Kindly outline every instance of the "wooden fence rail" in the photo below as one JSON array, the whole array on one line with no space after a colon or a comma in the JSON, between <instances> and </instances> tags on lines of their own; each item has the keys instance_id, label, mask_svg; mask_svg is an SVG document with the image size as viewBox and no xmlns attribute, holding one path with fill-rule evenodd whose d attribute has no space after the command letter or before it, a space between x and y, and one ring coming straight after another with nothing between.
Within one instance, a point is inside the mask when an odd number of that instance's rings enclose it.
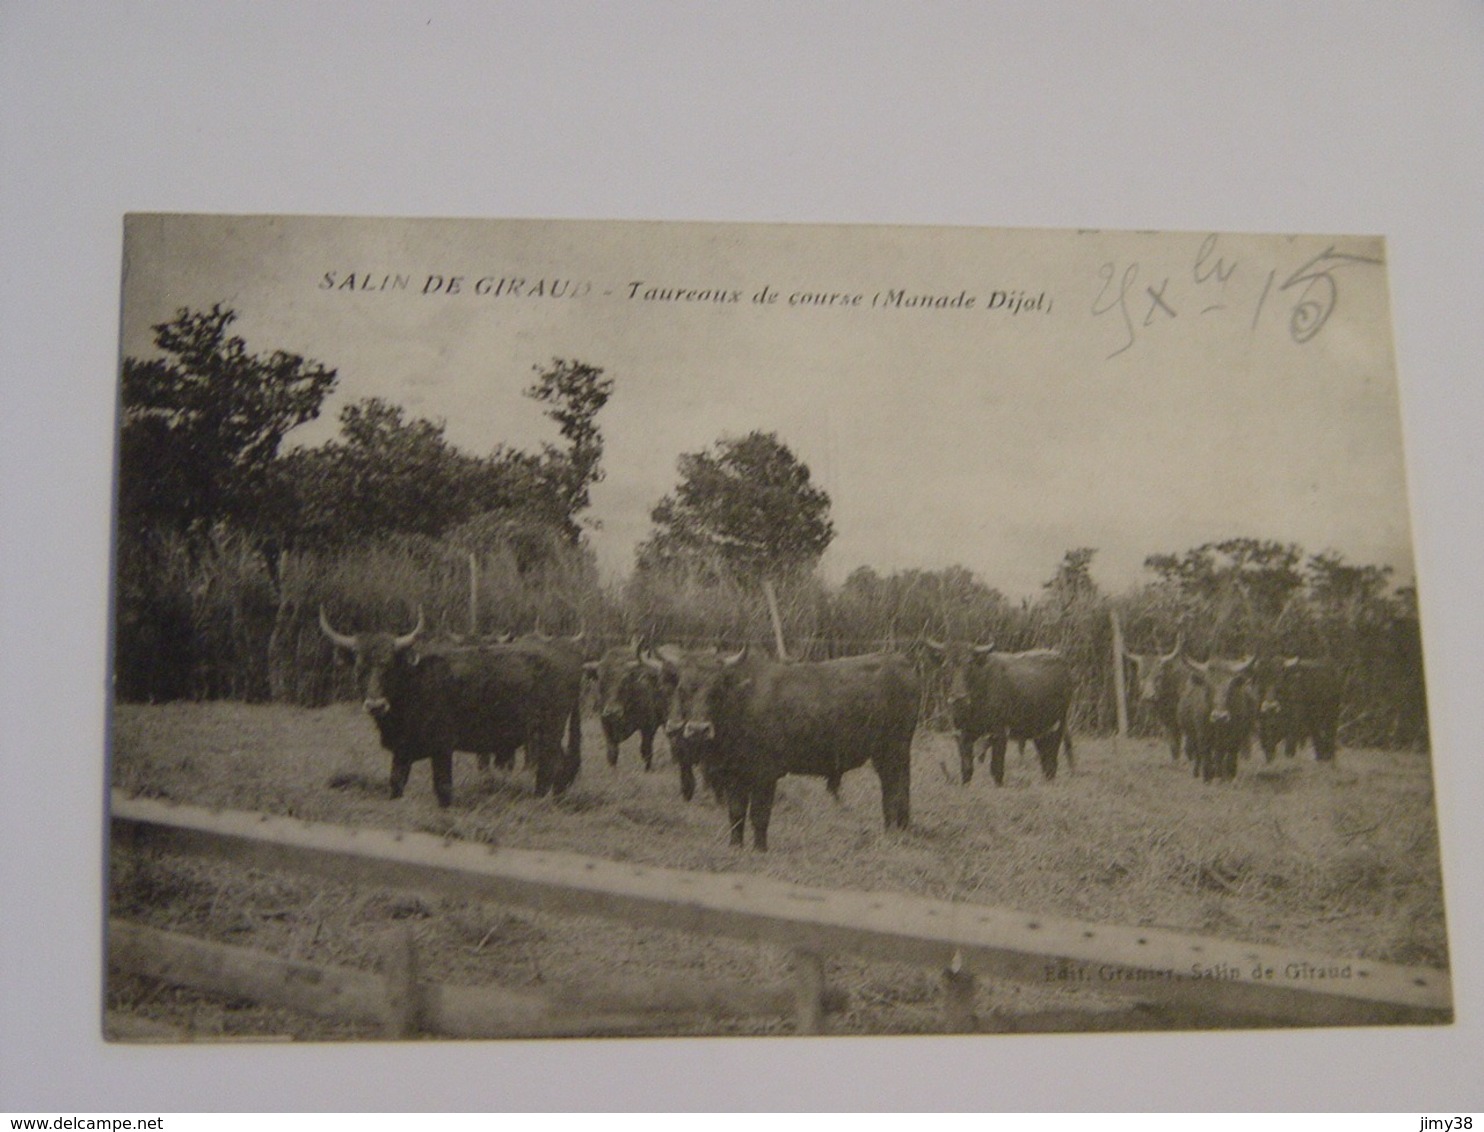
<instances>
[{"instance_id":1,"label":"wooden fence rail","mask_svg":"<svg viewBox=\"0 0 1484 1132\"><path fill-rule=\"evenodd\" d=\"M926 967L944 975L947 1025L954 1030L973 1029L974 980L985 976L1120 995L1170 1008L1195 1025L1303 1025L1426 1024L1452 1021L1451 988L1447 971L1408 967L1141 927L1116 926L910 896L824 890L753 875L698 873L600 860L567 853L500 848L417 833L351 828L259 814L221 811L129 797L115 790L110 814L116 842L226 860L240 866L314 874L342 882L473 899L545 912L597 917L636 925L706 934L783 947L794 954L797 1028L810 1033L822 1025L823 956L843 954Z\"/></svg>"}]
</instances>

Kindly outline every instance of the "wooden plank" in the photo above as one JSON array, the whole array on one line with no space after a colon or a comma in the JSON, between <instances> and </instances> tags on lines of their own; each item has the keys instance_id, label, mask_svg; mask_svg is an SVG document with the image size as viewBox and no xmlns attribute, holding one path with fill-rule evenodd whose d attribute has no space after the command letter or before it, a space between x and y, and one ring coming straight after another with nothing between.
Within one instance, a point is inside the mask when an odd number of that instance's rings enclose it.
<instances>
[{"instance_id":1,"label":"wooden plank","mask_svg":"<svg viewBox=\"0 0 1484 1132\"><path fill-rule=\"evenodd\" d=\"M616 863L564 853L507 849L413 833L347 828L267 815L217 811L113 794L112 829L144 846L222 858L242 866L308 872L345 882L452 896L721 936L824 954L842 952L945 970L958 954L963 969L974 974L1183 1004L1224 1016L1313 1025L1448 1022L1452 1017L1449 973L1150 928L1114 926L903 895L826 891L750 875L693 873L642 865Z\"/></svg>"},{"instance_id":2,"label":"wooden plank","mask_svg":"<svg viewBox=\"0 0 1484 1132\"><path fill-rule=\"evenodd\" d=\"M383 1025L388 1020L390 993L387 979L359 969L317 966L286 960L261 950L203 940L111 918L109 925L109 960L114 969L223 997L242 998L319 1017ZM705 1032L710 1016L748 1014L757 1002L709 1003L710 1009L695 1009L699 994L677 1011L674 995L646 1002L637 986L625 1002L622 993L605 992L606 1003L582 996L571 999L492 986L461 986L418 982L401 993L401 1003L417 1003L416 1028L433 1034L467 1038L531 1038L655 1033L660 1030ZM110 1041L200 1041L191 1031L115 1012L109 1014L104 1033ZM794 1002L790 989L768 988L765 1014L786 1015ZM388 1036L410 1036L412 1015L394 1012L395 1026ZM407 940L394 938L389 946L400 954ZM234 1040L215 1035L210 1040Z\"/></svg>"},{"instance_id":3,"label":"wooden plank","mask_svg":"<svg viewBox=\"0 0 1484 1132\"><path fill-rule=\"evenodd\" d=\"M265 1005L288 1008L307 1014L356 1022L377 1023L384 1019L386 995L384 982L373 973L345 967L324 967L281 959L263 951L193 938L111 918L108 924L108 957L117 970L228 997L243 997Z\"/></svg>"}]
</instances>

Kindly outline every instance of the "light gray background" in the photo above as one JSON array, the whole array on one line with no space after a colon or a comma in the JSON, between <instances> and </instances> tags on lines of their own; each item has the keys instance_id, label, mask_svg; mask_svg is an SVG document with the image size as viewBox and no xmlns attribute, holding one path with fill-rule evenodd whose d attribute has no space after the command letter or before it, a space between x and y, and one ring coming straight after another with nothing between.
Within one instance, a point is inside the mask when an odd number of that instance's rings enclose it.
<instances>
[{"instance_id":1,"label":"light gray background","mask_svg":"<svg viewBox=\"0 0 1484 1132\"><path fill-rule=\"evenodd\" d=\"M1475 1063L1484 1047L1484 862L1478 577L1484 287L1484 9L1475 3L1357 4L589 4L213 5L0 4L0 896L0 1111L631 1107L1479 1110L1484 1091ZM125 210L833 222L1378 234L1386 235L1425 636L1458 1021L1451 1029L1188 1035L281 1047L170 1049L104 1046L99 1037L108 556L121 242Z\"/></svg>"}]
</instances>

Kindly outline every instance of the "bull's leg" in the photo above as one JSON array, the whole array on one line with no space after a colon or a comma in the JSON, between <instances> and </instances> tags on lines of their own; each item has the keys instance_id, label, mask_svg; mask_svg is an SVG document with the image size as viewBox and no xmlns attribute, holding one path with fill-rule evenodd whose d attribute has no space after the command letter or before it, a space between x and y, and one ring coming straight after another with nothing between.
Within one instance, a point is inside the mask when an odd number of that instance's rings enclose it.
<instances>
[{"instance_id":1,"label":"bull's leg","mask_svg":"<svg viewBox=\"0 0 1484 1132\"><path fill-rule=\"evenodd\" d=\"M750 798L748 783L739 779L733 779L727 783L727 798L729 822L730 844L737 849L744 845L744 831Z\"/></svg>"},{"instance_id":2,"label":"bull's leg","mask_svg":"<svg viewBox=\"0 0 1484 1132\"><path fill-rule=\"evenodd\" d=\"M1072 773L1075 769L1075 761L1074 748L1070 732L1064 719L1060 729L1061 736L1068 772Z\"/></svg>"},{"instance_id":3,"label":"bull's leg","mask_svg":"<svg viewBox=\"0 0 1484 1132\"><path fill-rule=\"evenodd\" d=\"M724 803L726 799L726 791L723 778L719 775L707 769L703 762L700 767L700 773L703 783L709 788L719 805Z\"/></svg>"},{"instance_id":4,"label":"bull's leg","mask_svg":"<svg viewBox=\"0 0 1484 1132\"><path fill-rule=\"evenodd\" d=\"M552 784L554 796L561 796L579 775L581 766L580 753L570 747L564 751L558 742L553 745L553 755L557 764L557 768L553 775Z\"/></svg>"},{"instance_id":5,"label":"bull's leg","mask_svg":"<svg viewBox=\"0 0 1484 1132\"><path fill-rule=\"evenodd\" d=\"M766 851L768 847L767 843L768 829L776 791L777 780L771 779L755 783L751 789L750 803L754 850Z\"/></svg>"},{"instance_id":6,"label":"bull's leg","mask_svg":"<svg viewBox=\"0 0 1484 1132\"><path fill-rule=\"evenodd\" d=\"M434 790L440 807L446 808L452 803L453 755L452 750L438 751L430 757Z\"/></svg>"},{"instance_id":7,"label":"bull's leg","mask_svg":"<svg viewBox=\"0 0 1484 1132\"><path fill-rule=\"evenodd\" d=\"M690 762L681 760L679 764L681 791L684 800L689 801L694 797L696 783L694 770Z\"/></svg>"},{"instance_id":8,"label":"bull's leg","mask_svg":"<svg viewBox=\"0 0 1484 1132\"><path fill-rule=\"evenodd\" d=\"M610 766L616 766L619 758L619 745L611 739L607 739L606 752L607 761Z\"/></svg>"},{"instance_id":9,"label":"bull's leg","mask_svg":"<svg viewBox=\"0 0 1484 1132\"><path fill-rule=\"evenodd\" d=\"M838 773L826 776L826 787L833 800L837 803L841 803L840 793L841 777Z\"/></svg>"},{"instance_id":10,"label":"bull's leg","mask_svg":"<svg viewBox=\"0 0 1484 1132\"><path fill-rule=\"evenodd\" d=\"M1002 786L1004 781L1005 763L1005 756L1008 743L1008 736L1004 734L997 734L991 738L989 746L991 776L997 786Z\"/></svg>"},{"instance_id":11,"label":"bull's leg","mask_svg":"<svg viewBox=\"0 0 1484 1132\"><path fill-rule=\"evenodd\" d=\"M887 829L908 829L910 814L910 751L891 752L873 761L881 786L884 824Z\"/></svg>"},{"instance_id":12,"label":"bull's leg","mask_svg":"<svg viewBox=\"0 0 1484 1132\"><path fill-rule=\"evenodd\" d=\"M971 781L974 771L975 740L961 731L957 738L960 753L961 767L961 781L965 786Z\"/></svg>"},{"instance_id":13,"label":"bull's leg","mask_svg":"<svg viewBox=\"0 0 1484 1132\"><path fill-rule=\"evenodd\" d=\"M478 770L484 775L488 775L491 770L491 754L488 752L478 752L476 756Z\"/></svg>"},{"instance_id":14,"label":"bull's leg","mask_svg":"<svg viewBox=\"0 0 1484 1132\"><path fill-rule=\"evenodd\" d=\"M1172 761L1178 761L1181 754L1181 732L1178 726L1171 726L1167 727L1167 732L1168 740Z\"/></svg>"},{"instance_id":15,"label":"bull's leg","mask_svg":"<svg viewBox=\"0 0 1484 1132\"><path fill-rule=\"evenodd\" d=\"M555 773L556 756L559 751L559 744L547 742L544 736L527 735L526 749L528 761L534 760L536 769L535 782L535 793L537 797L543 797L552 790Z\"/></svg>"},{"instance_id":16,"label":"bull's leg","mask_svg":"<svg viewBox=\"0 0 1484 1132\"><path fill-rule=\"evenodd\" d=\"M1050 735L1037 737L1034 741L1039 757L1040 765L1044 778L1049 781L1055 778L1057 770L1057 759L1062 740L1060 730Z\"/></svg>"},{"instance_id":17,"label":"bull's leg","mask_svg":"<svg viewBox=\"0 0 1484 1132\"><path fill-rule=\"evenodd\" d=\"M641 738L640 753L645 772L652 770L653 762L655 729L645 729L640 732Z\"/></svg>"},{"instance_id":18,"label":"bull's leg","mask_svg":"<svg viewBox=\"0 0 1484 1132\"><path fill-rule=\"evenodd\" d=\"M1337 739L1336 728L1325 727L1315 731L1312 737L1316 760L1322 762L1330 762L1334 760L1337 748Z\"/></svg>"},{"instance_id":19,"label":"bull's leg","mask_svg":"<svg viewBox=\"0 0 1484 1132\"><path fill-rule=\"evenodd\" d=\"M410 775L411 763L406 760L394 755L389 779L390 795L391 799L398 799L402 797Z\"/></svg>"}]
</instances>

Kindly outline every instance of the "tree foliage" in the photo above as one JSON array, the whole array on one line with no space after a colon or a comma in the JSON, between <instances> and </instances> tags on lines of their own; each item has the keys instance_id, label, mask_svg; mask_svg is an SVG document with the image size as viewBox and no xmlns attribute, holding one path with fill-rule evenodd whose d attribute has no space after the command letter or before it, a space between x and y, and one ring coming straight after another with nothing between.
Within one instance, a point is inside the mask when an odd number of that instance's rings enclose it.
<instances>
[{"instance_id":1,"label":"tree foliage","mask_svg":"<svg viewBox=\"0 0 1484 1132\"><path fill-rule=\"evenodd\" d=\"M438 536L488 515L484 530L520 529L528 542L534 529L546 528L574 546L581 539L580 513L589 506L588 488L602 478L603 440L595 418L611 394L612 384L598 367L556 359L526 394L553 406L546 415L557 421L569 443L565 450L547 442L537 454L501 444L483 458L460 451L446 439L444 422L407 417L400 407L379 398L367 398L342 409L340 437L318 447L287 454L276 467L274 503L286 547L324 549L354 544L372 538L406 535Z\"/></svg>"},{"instance_id":2,"label":"tree foliage","mask_svg":"<svg viewBox=\"0 0 1484 1132\"><path fill-rule=\"evenodd\" d=\"M1153 571L1167 584L1192 597L1247 609L1260 620L1275 620L1305 582L1299 567L1304 552L1298 545L1245 537L1204 544L1182 554L1155 554L1145 559L1145 566Z\"/></svg>"},{"instance_id":3,"label":"tree foliage","mask_svg":"<svg viewBox=\"0 0 1484 1132\"><path fill-rule=\"evenodd\" d=\"M552 406L545 415L558 423L561 435L569 442L565 452L549 444L543 446L539 470L560 513L561 522L569 540L575 542L582 532L576 517L590 505L589 489L604 478L601 466L604 444L596 419L613 392L613 382L601 368L555 357L549 367L533 366L538 378L526 391L527 396Z\"/></svg>"},{"instance_id":4,"label":"tree foliage","mask_svg":"<svg viewBox=\"0 0 1484 1132\"><path fill-rule=\"evenodd\" d=\"M710 450L682 455L678 462L680 480L675 491L663 498L650 514L656 531L638 550L640 569L679 567L748 579L779 578L812 570L834 537L829 495L812 483L809 470L774 433L755 431L742 438L723 438Z\"/></svg>"},{"instance_id":5,"label":"tree foliage","mask_svg":"<svg viewBox=\"0 0 1484 1132\"><path fill-rule=\"evenodd\" d=\"M1068 601L1097 594L1097 587L1091 576L1091 563L1097 552L1097 548L1083 547L1070 550L1066 552L1053 577L1043 584L1043 588L1053 597L1063 601Z\"/></svg>"},{"instance_id":6,"label":"tree foliage","mask_svg":"<svg viewBox=\"0 0 1484 1132\"><path fill-rule=\"evenodd\" d=\"M173 321L154 326L155 344L165 356L152 359L124 358L121 377L120 518L125 530L148 526L189 533L225 520L245 528L254 527L283 437L292 429L318 416L323 401L336 383L337 371L281 349L265 356L250 353L243 338L227 333L238 314L216 303L208 313L181 309Z\"/></svg>"}]
</instances>

